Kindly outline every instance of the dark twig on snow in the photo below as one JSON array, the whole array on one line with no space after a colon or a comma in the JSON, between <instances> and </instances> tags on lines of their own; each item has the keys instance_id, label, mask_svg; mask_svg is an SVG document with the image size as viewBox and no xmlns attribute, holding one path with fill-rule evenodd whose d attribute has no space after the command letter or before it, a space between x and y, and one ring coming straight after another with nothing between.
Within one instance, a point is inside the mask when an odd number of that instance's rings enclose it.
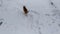
<instances>
[{"instance_id":1,"label":"dark twig on snow","mask_svg":"<svg viewBox=\"0 0 60 34\"><path fill-rule=\"evenodd\" d=\"M28 13L28 8L27 10L26 6L23 6L23 10L25 15L29 14Z\"/></svg>"},{"instance_id":2,"label":"dark twig on snow","mask_svg":"<svg viewBox=\"0 0 60 34\"><path fill-rule=\"evenodd\" d=\"M50 5L51 5L56 8L57 8L52 0L50 0Z\"/></svg>"},{"instance_id":3,"label":"dark twig on snow","mask_svg":"<svg viewBox=\"0 0 60 34\"><path fill-rule=\"evenodd\" d=\"M1 20L0 25L1 26L3 22Z\"/></svg>"},{"instance_id":4,"label":"dark twig on snow","mask_svg":"<svg viewBox=\"0 0 60 34\"><path fill-rule=\"evenodd\" d=\"M4 20L2 17L0 20L0 26L1 26Z\"/></svg>"}]
</instances>

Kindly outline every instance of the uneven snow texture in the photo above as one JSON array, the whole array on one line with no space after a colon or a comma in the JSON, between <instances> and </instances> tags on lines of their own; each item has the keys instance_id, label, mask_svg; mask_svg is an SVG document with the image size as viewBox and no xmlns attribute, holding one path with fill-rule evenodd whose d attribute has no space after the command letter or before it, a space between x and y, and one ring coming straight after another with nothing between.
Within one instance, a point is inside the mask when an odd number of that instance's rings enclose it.
<instances>
[{"instance_id":1,"label":"uneven snow texture","mask_svg":"<svg viewBox=\"0 0 60 34\"><path fill-rule=\"evenodd\" d=\"M60 0L0 0L0 34L60 34ZM26 15L24 15L23 10L22 6L23 8L23 4L24 5L28 8L29 12L26 17Z\"/></svg>"}]
</instances>

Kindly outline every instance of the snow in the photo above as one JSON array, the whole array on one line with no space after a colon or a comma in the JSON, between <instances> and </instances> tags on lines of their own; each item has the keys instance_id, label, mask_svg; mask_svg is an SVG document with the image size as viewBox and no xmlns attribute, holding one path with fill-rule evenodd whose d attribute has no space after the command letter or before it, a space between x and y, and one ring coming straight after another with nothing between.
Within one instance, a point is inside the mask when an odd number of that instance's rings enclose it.
<instances>
[{"instance_id":1,"label":"snow","mask_svg":"<svg viewBox=\"0 0 60 34\"><path fill-rule=\"evenodd\" d=\"M60 1L60 0L0 0L0 34L60 34L60 3L59 5ZM23 4L24 5L28 8L29 12L26 17L26 15L24 15L23 10L22 6L23 8ZM51 2L53 2L53 5L51 5Z\"/></svg>"}]
</instances>

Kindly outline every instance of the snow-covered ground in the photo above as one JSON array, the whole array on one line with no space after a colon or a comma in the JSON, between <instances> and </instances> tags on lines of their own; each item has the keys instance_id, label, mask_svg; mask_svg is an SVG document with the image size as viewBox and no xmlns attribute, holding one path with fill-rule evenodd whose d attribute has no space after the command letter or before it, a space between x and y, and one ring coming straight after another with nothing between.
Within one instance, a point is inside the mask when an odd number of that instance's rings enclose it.
<instances>
[{"instance_id":1,"label":"snow-covered ground","mask_svg":"<svg viewBox=\"0 0 60 34\"><path fill-rule=\"evenodd\" d=\"M0 0L0 34L60 34L60 0ZM27 16L26 17L23 13L23 7L22 9L23 6L24 5L28 8L29 12Z\"/></svg>"}]
</instances>

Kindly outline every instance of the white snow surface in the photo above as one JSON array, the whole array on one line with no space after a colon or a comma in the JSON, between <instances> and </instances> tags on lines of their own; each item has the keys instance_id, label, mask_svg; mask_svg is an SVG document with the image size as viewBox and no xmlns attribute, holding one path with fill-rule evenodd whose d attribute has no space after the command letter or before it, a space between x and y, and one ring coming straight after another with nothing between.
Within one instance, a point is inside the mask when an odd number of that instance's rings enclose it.
<instances>
[{"instance_id":1,"label":"white snow surface","mask_svg":"<svg viewBox=\"0 0 60 34\"><path fill-rule=\"evenodd\" d=\"M60 34L60 0L4 0L0 0L0 23L2 21L3 22L1 26L0 24L0 34ZM23 7L22 9L23 6L24 5L28 8L29 12L27 15L26 17L23 12ZM53 6L49 3L52 1L54 4Z\"/></svg>"}]
</instances>

